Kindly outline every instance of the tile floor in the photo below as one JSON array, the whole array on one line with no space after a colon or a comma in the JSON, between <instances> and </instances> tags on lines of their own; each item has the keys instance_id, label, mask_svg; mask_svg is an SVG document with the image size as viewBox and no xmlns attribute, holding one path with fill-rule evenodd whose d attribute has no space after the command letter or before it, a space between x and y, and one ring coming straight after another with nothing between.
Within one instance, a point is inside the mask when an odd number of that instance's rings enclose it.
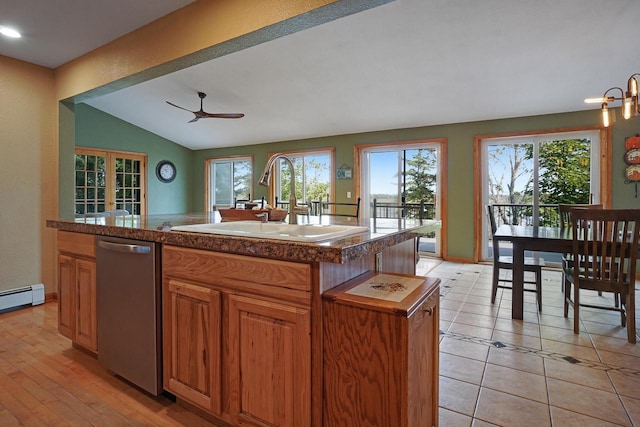
<instances>
[{"instance_id":1,"label":"tile floor","mask_svg":"<svg viewBox=\"0 0 640 427\"><path fill-rule=\"evenodd\" d=\"M564 319L560 270L543 270L543 311L537 312L534 293L525 293L524 321L511 320L511 291L499 289L495 305L490 300L492 269L491 265L441 262L425 258L418 265L418 273L441 278L440 407L440 426L640 426L640 344L629 344L626 339L626 329L619 326L619 313L581 308L581 331L579 335L573 334L573 311ZM593 293L590 298L611 303L611 300Z\"/></svg>"}]
</instances>

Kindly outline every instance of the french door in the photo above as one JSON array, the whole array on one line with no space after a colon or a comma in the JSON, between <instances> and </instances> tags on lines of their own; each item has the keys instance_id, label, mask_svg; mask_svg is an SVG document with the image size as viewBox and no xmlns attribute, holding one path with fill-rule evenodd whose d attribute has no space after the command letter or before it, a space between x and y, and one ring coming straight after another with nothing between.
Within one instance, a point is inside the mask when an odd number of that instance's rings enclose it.
<instances>
[{"instance_id":1,"label":"french door","mask_svg":"<svg viewBox=\"0 0 640 427\"><path fill-rule=\"evenodd\" d=\"M95 214L115 210L126 210L133 215L146 215L146 154L100 150L78 147L75 151L75 215Z\"/></svg>"},{"instance_id":2,"label":"french door","mask_svg":"<svg viewBox=\"0 0 640 427\"><path fill-rule=\"evenodd\" d=\"M600 170L600 136L598 131L573 132L512 137L483 139L481 144L482 166L482 191L481 200L482 206L493 204L498 226L505 223L516 225L558 225L558 204L577 204L600 203ZM488 221L482 221L483 260L489 259L492 254Z\"/></svg>"}]
</instances>

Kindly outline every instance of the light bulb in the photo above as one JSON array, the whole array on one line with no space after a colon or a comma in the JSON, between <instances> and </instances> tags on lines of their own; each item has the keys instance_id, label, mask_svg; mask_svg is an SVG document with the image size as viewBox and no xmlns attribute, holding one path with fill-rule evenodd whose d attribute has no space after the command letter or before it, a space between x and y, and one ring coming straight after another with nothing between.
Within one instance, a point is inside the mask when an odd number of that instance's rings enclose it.
<instances>
[{"instance_id":1,"label":"light bulb","mask_svg":"<svg viewBox=\"0 0 640 427\"><path fill-rule=\"evenodd\" d=\"M637 96L638 94L638 83L636 79L637 78L631 77L629 83L629 91L631 92L631 96Z\"/></svg>"},{"instance_id":2,"label":"light bulb","mask_svg":"<svg viewBox=\"0 0 640 427\"><path fill-rule=\"evenodd\" d=\"M603 126L605 127L609 127L609 116L608 112L607 103L603 103L602 106Z\"/></svg>"},{"instance_id":3,"label":"light bulb","mask_svg":"<svg viewBox=\"0 0 640 427\"><path fill-rule=\"evenodd\" d=\"M632 97L631 97L629 92L627 92L627 96L624 98L623 103L623 115L624 119L628 119L631 117L631 113Z\"/></svg>"}]
</instances>

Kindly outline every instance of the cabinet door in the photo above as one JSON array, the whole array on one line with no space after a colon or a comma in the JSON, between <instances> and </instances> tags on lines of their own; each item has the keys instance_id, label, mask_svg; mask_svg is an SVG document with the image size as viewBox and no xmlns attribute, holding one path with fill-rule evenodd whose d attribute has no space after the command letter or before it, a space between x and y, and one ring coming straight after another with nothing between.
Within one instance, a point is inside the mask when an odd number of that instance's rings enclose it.
<instances>
[{"instance_id":1,"label":"cabinet door","mask_svg":"<svg viewBox=\"0 0 640 427\"><path fill-rule=\"evenodd\" d=\"M75 307L75 260L71 257L59 254L58 259L58 314L58 329L60 333L70 339L74 339Z\"/></svg>"},{"instance_id":2,"label":"cabinet door","mask_svg":"<svg viewBox=\"0 0 640 427\"><path fill-rule=\"evenodd\" d=\"M254 298L231 295L229 307L229 335L235 341L231 343L230 372L238 391L232 398L231 406L234 413L238 414L238 423L244 423L273 426L310 426L311 383L310 378L311 367L310 338L310 318L308 309L270 302Z\"/></svg>"},{"instance_id":3,"label":"cabinet door","mask_svg":"<svg viewBox=\"0 0 640 427\"><path fill-rule=\"evenodd\" d=\"M96 262L82 259L75 259L76 290L75 297L76 297L75 326L75 341L80 345L94 352L97 352L97 327L96 304Z\"/></svg>"},{"instance_id":4,"label":"cabinet door","mask_svg":"<svg viewBox=\"0 0 640 427\"><path fill-rule=\"evenodd\" d=\"M220 344L221 324L221 303L220 292L204 286L169 279L164 282L164 385L165 389L190 402L216 415L220 414L221 398L220 394L221 374L220 360L221 354Z\"/></svg>"}]
</instances>

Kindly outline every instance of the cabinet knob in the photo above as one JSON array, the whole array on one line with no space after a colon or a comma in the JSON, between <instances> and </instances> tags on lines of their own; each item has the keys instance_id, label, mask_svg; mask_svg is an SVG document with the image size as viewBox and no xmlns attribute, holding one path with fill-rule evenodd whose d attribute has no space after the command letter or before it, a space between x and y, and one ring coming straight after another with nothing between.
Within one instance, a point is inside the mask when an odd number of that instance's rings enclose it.
<instances>
[{"instance_id":1,"label":"cabinet knob","mask_svg":"<svg viewBox=\"0 0 640 427\"><path fill-rule=\"evenodd\" d=\"M433 307L426 307L424 311L428 313L429 317L430 316L433 314Z\"/></svg>"}]
</instances>

